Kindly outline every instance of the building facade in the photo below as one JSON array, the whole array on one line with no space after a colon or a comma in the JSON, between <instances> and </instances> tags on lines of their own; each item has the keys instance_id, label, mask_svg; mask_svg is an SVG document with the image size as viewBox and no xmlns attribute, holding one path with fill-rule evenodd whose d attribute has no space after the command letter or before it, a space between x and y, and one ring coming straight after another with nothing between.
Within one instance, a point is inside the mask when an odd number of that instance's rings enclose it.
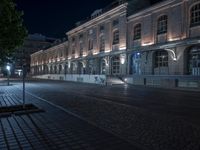
<instances>
[{"instance_id":1,"label":"building facade","mask_svg":"<svg viewBox=\"0 0 200 150\"><path fill-rule=\"evenodd\" d=\"M166 0L153 5L152 5L147 1L143 1L147 4L144 5L142 1L117 1L111 9L101 9L97 10L91 15L91 19L83 22L79 22L75 28L67 32L68 42L64 51L66 53L62 68L65 74L76 75L93 75L116 76L128 83L139 85L143 85L175 87L200 87L200 4L199 0ZM32 66L39 68L36 61L44 61L45 59L38 60L39 55L46 56L50 51L49 49L44 51L39 52L32 55ZM51 51L61 51L56 47ZM32 72L34 76L42 72ZM53 63L45 61L47 66ZM57 67L57 72L54 72L55 74L59 72L59 67ZM141 6L139 8L135 6Z\"/></svg>"},{"instance_id":2,"label":"building facade","mask_svg":"<svg viewBox=\"0 0 200 150\"><path fill-rule=\"evenodd\" d=\"M13 61L14 61L11 68L12 68L13 75L16 74L20 73L22 70L22 65L25 64L26 64L27 72L30 73L30 69L31 59L30 55L38 51L47 47L50 47L55 40L56 42L56 39L52 38L46 37L40 34L29 34L27 38L25 38L23 46L22 46L16 50L15 49L15 53L13 55Z\"/></svg>"}]
</instances>

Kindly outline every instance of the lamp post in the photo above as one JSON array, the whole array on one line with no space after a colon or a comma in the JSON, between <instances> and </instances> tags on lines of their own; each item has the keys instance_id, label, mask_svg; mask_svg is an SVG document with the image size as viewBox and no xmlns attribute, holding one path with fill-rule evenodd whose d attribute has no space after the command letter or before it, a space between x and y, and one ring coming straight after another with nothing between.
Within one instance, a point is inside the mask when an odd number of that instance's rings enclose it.
<instances>
[{"instance_id":1,"label":"lamp post","mask_svg":"<svg viewBox=\"0 0 200 150\"><path fill-rule=\"evenodd\" d=\"M7 82L8 80L7 85L9 86L10 85L9 81L10 75L10 71L11 67L8 65L6 66L7 74Z\"/></svg>"},{"instance_id":2,"label":"lamp post","mask_svg":"<svg viewBox=\"0 0 200 150\"><path fill-rule=\"evenodd\" d=\"M25 108L25 85L26 71L26 66L24 63L22 67L23 72L22 76L23 88L23 94L22 92L23 96L22 94L23 98L23 108Z\"/></svg>"}]
</instances>

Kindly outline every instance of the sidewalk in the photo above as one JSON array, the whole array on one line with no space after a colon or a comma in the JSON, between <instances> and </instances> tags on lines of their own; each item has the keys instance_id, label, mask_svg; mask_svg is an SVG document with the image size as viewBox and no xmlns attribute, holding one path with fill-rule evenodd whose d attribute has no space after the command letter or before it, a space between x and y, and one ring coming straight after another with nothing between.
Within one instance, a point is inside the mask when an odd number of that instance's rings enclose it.
<instances>
[{"instance_id":1,"label":"sidewalk","mask_svg":"<svg viewBox=\"0 0 200 150\"><path fill-rule=\"evenodd\" d=\"M61 150L106 150L137 150L137 148L125 141L120 138L113 135L84 121L70 113L67 113L47 103L33 97L29 95L26 95L27 103L32 103L38 107L46 111L42 113L36 113L17 116L13 115L9 117L4 117L0 118L0 150L27 150L31 149L36 150L48 150L52 149ZM0 107L5 106L10 106L22 103L21 96L21 91L13 86L0 86Z\"/></svg>"}]
</instances>

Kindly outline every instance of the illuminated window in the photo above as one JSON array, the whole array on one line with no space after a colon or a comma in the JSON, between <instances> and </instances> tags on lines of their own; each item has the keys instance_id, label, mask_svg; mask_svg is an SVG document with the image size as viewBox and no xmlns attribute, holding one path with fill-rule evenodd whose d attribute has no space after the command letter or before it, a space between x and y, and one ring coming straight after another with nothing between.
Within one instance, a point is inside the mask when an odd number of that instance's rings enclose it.
<instances>
[{"instance_id":1,"label":"illuminated window","mask_svg":"<svg viewBox=\"0 0 200 150\"><path fill-rule=\"evenodd\" d=\"M166 15L165 15L161 16L158 20L157 29L157 34L162 34L167 33L168 18Z\"/></svg>"},{"instance_id":2,"label":"illuminated window","mask_svg":"<svg viewBox=\"0 0 200 150\"><path fill-rule=\"evenodd\" d=\"M141 39L141 24L137 24L134 28L134 38L132 39L136 40Z\"/></svg>"},{"instance_id":3,"label":"illuminated window","mask_svg":"<svg viewBox=\"0 0 200 150\"><path fill-rule=\"evenodd\" d=\"M115 30L113 33L113 45L118 44L119 44L119 30Z\"/></svg>"},{"instance_id":4,"label":"illuminated window","mask_svg":"<svg viewBox=\"0 0 200 150\"><path fill-rule=\"evenodd\" d=\"M191 8L190 14L191 16L190 15L191 19L191 27L197 26L200 25L200 3L199 3L195 5Z\"/></svg>"}]
</instances>

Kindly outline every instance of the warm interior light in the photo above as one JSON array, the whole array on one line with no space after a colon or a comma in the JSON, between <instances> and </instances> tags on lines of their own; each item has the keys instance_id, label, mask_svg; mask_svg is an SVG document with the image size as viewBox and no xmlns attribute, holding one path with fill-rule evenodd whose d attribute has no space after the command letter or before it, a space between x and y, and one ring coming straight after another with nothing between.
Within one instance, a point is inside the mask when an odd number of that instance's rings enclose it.
<instances>
[{"instance_id":1,"label":"warm interior light","mask_svg":"<svg viewBox=\"0 0 200 150\"><path fill-rule=\"evenodd\" d=\"M122 50L126 50L126 47L121 47L118 49Z\"/></svg>"},{"instance_id":2,"label":"warm interior light","mask_svg":"<svg viewBox=\"0 0 200 150\"><path fill-rule=\"evenodd\" d=\"M150 43L143 43L142 46L146 46L153 45L153 42L148 42Z\"/></svg>"},{"instance_id":3,"label":"warm interior light","mask_svg":"<svg viewBox=\"0 0 200 150\"><path fill-rule=\"evenodd\" d=\"M169 38L169 41L175 41L180 40L180 38Z\"/></svg>"},{"instance_id":4,"label":"warm interior light","mask_svg":"<svg viewBox=\"0 0 200 150\"><path fill-rule=\"evenodd\" d=\"M124 64L125 62L125 58L123 57L121 57L121 64Z\"/></svg>"}]
</instances>

